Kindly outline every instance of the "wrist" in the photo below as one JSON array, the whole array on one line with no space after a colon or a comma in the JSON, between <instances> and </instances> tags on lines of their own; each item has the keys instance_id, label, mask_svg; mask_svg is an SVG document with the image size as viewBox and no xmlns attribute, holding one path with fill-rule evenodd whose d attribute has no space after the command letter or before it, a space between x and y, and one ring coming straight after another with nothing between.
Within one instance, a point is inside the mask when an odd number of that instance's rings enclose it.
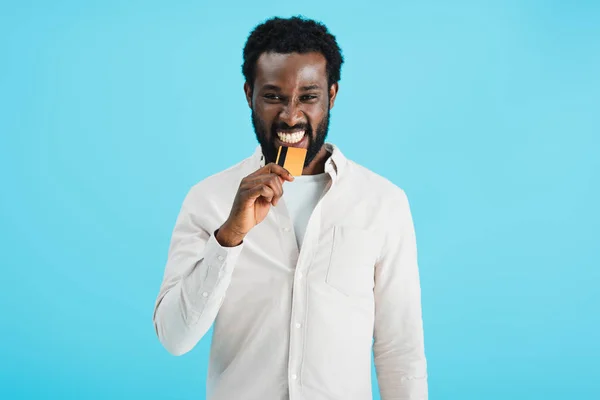
<instances>
[{"instance_id":1,"label":"wrist","mask_svg":"<svg viewBox=\"0 0 600 400\"><path fill-rule=\"evenodd\" d=\"M239 245L243 242L245 235L238 233L234 231L225 223L217 230L216 239L219 244L224 247L235 247Z\"/></svg>"}]
</instances>

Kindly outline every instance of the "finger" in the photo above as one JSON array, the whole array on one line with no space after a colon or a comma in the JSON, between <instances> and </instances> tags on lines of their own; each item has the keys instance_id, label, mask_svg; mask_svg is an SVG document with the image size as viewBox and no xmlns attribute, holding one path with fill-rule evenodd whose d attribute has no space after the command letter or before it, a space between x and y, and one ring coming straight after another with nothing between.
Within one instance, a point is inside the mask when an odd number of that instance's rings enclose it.
<instances>
[{"instance_id":1,"label":"finger","mask_svg":"<svg viewBox=\"0 0 600 400\"><path fill-rule=\"evenodd\" d=\"M273 205L277 205L278 201L282 197L283 193L283 184L280 177L276 175L274 175L274 177L268 182L270 187L274 190L275 195L273 199Z\"/></svg>"},{"instance_id":2,"label":"finger","mask_svg":"<svg viewBox=\"0 0 600 400\"><path fill-rule=\"evenodd\" d=\"M251 189L255 186L257 186L279 177L277 174L273 173L268 173L270 174L265 174L252 177L248 176L241 186L246 189Z\"/></svg>"},{"instance_id":3,"label":"finger","mask_svg":"<svg viewBox=\"0 0 600 400\"><path fill-rule=\"evenodd\" d=\"M248 195L249 193L249 198L254 200L261 196L265 198L267 201L271 202L274 196L274 193L272 188L267 185L263 184L255 187L249 190Z\"/></svg>"},{"instance_id":4,"label":"finger","mask_svg":"<svg viewBox=\"0 0 600 400\"><path fill-rule=\"evenodd\" d=\"M251 179L265 174L274 173L278 175L282 178L282 181L293 181L294 179L293 175L289 171L282 167L274 163L269 163L246 177L246 178Z\"/></svg>"},{"instance_id":5,"label":"finger","mask_svg":"<svg viewBox=\"0 0 600 400\"><path fill-rule=\"evenodd\" d=\"M273 194L271 201L273 205L276 205L279 199L283 193L283 186L279 176L275 174L264 175L265 179L261 184L268 186L271 190Z\"/></svg>"},{"instance_id":6,"label":"finger","mask_svg":"<svg viewBox=\"0 0 600 400\"><path fill-rule=\"evenodd\" d=\"M285 180L289 181L293 181L294 179L293 175L286 169L279 165L274 163L271 163L266 165L271 173L275 173Z\"/></svg>"}]
</instances>

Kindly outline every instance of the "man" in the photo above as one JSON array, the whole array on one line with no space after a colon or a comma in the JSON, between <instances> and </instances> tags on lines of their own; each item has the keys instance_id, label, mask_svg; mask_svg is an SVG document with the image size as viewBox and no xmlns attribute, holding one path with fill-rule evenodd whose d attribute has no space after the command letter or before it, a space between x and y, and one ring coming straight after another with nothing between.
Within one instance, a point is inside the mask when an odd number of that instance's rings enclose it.
<instances>
[{"instance_id":1,"label":"man","mask_svg":"<svg viewBox=\"0 0 600 400\"><path fill-rule=\"evenodd\" d=\"M185 197L173 234L163 282L155 305L154 324L162 345L175 356L190 351L215 322L208 375L208 400L372 400L371 355L373 351L382 399L428 399L415 234L407 197L399 187L345 157L337 146L326 142L330 112L336 98L343 57L334 37L324 25L303 18L272 19L255 28L248 39L243 52L244 89L259 145L251 157L196 184ZM308 149L302 175L295 177L274 162L280 145Z\"/></svg>"}]
</instances>

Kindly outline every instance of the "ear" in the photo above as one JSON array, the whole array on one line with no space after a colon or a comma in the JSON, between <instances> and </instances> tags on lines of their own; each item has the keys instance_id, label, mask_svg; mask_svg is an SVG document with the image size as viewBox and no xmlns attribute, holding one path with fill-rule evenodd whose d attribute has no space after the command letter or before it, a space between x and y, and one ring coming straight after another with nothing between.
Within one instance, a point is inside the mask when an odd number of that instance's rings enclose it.
<instances>
[{"instance_id":1,"label":"ear","mask_svg":"<svg viewBox=\"0 0 600 400\"><path fill-rule=\"evenodd\" d=\"M337 94L339 90L339 86L338 83L333 83L329 89L329 107L330 109L333 108Z\"/></svg>"},{"instance_id":2,"label":"ear","mask_svg":"<svg viewBox=\"0 0 600 400\"><path fill-rule=\"evenodd\" d=\"M244 83L244 90L248 106L252 109L252 89L248 83L246 83L248 82Z\"/></svg>"}]
</instances>

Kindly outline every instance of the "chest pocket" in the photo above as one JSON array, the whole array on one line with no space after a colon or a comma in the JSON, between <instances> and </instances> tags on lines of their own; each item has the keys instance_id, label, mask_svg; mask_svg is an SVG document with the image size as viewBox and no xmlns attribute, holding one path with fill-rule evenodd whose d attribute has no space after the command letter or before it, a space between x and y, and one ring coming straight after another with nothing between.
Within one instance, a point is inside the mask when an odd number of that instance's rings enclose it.
<instances>
[{"instance_id":1,"label":"chest pocket","mask_svg":"<svg viewBox=\"0 0 600 400\"><path fill-rule=\"evenodd\" d=\"M331 254L326 276L326 283L340 292L348 296L365 296L372 295L374 284L374 267L379 253L379 242L373 232L358 228L343 226L334 226L332 232L333 236L332 241Z\"/></svg>"}]
</instances>

